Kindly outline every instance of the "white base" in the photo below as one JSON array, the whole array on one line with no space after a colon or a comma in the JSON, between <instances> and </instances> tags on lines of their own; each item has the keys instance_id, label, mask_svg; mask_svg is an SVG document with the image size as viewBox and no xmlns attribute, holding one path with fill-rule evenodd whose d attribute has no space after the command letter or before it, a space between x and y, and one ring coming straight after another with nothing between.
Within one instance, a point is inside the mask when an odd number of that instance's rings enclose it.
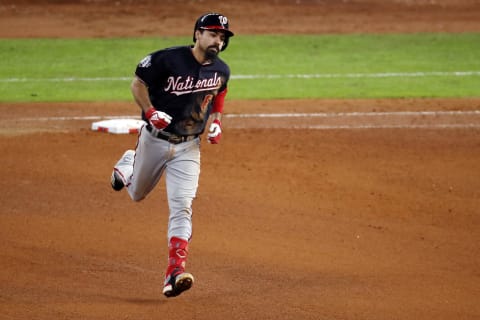
<instances>
[{"instance_id":1,"label":"white base","mask_svg":"<svg viewBox=\"0 0 480 320\"><path fill-rule=\"evenodd\" d=\"M141 127L146 124L143 120L129 119L113 119L111 120L106 120L92 123L91 129L94 131L105 132L115 134L134 134L138 133Z\"/></svg>"}]
</instances>

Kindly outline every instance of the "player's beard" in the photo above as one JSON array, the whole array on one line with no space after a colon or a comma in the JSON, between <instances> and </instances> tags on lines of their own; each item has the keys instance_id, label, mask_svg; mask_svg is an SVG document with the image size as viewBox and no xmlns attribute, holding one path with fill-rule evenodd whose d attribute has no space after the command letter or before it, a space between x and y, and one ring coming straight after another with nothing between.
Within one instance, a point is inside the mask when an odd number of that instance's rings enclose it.
<instances>
[{"instance_id":1,"label":"player's beard","mask_svg":"<svg viewBox=\"0 0 480 320\"><path fill-rule=\"evenodd\" d=\"M208 60L214 61L218 56L218 54L220 50L217 46L210 46L206 49L205 54L205 58ZM218 50L215 50L216 49Z\"/></svg>"}]
</instances>

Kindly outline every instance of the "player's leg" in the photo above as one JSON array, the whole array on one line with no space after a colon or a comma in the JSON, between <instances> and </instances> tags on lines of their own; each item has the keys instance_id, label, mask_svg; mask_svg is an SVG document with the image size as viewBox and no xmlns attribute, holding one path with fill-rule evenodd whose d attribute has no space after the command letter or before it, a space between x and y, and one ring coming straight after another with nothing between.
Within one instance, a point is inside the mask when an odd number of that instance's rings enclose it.
<instances>
[{"instance_id":1,"label":"player's leg","mask_svg":"<svg viewBox=\"0 0 480 320\"><path fill-rule=\"evenodd\" d=\"M192 202L196 195L198 187L200 171L200 141L198 139L173 146L175 151L173 158L169 162L165 173L168 203L170 212L169 217L168 234L168 238L175 237L185 239L190 239L192 231Z\"/></svg>"},{"instance_id":2,"label":"player's leg","mask_svg":"<svg viewBox=\"0 0 480 320\"><path fill-rule=\"evenodd\" d=\"M116 164L112 173L111 182L112 188L118 191L126 186L129 194L134 201L140 201L153 189L158 182L164 169L165 164L169 156L169 143L151 136L151 135L145 127L141 128L137 143L136 150L127 150Z\"/></svg>"},{"instance_id":3,"label":"player's leg","mask_svg":"<svg viewBox=\"0 0 480 320\"><path fill-rule=\"evenodd\" d=\"M135 150L127 150L118 161L115 165L111 177L111 185L114 190L119 191L124 188L127 183L127 181L131 175L133 171L133 165L135 154Z\"/></svg>"},{"instance_id":4,"label":"player's leg","mask_svg":"<svg viewBox=\"0 0 480 320\"><path fill-rule=\"evenodd\" d=\"M181 144L175 146L175 156L168 164L165 175L166 179L168 203L170 212L169 215L168 234L169 244L169 262L166 273L164 288L163 292L168 297L175 296L190 288L193 283L193 276L189 273L184 272L188 253L188 243L192 233L192 203L197 191L200 172L200 156L199 139Z\"/></svg>"},{"instance_id":5,"label":"player's leg","mask_svg":"<svg viewBox=\"0 0 480 320\"><path fill-rule=\"evenodd\" d=\"M163 140L154 137L143 127L140 133L135 152L134 162L132 168L132 173L129 178L126 185L130 197L135 201L139 201L143 199L152 191L159 181L164 170L166 162L169 160L170 154L170 144Z\"/></svg>"}]
</instances>

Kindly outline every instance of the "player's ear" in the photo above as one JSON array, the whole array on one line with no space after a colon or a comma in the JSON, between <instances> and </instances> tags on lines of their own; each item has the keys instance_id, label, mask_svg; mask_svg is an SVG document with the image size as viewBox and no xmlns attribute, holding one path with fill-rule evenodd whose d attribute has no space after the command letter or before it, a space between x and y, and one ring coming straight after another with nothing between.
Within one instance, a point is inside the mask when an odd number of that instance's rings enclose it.
<instances>
[{"instance_id":1,"label":"player's ear","mask_svg":"<svg viewBox=\"0 0 480 320\"><path fill-rule=\"evenodd\" d=\"M200 33L201 35L201 30L198 30L198 28L195 32L195 40L198 40L199 38Z\"/></svg>"}]
</instances>

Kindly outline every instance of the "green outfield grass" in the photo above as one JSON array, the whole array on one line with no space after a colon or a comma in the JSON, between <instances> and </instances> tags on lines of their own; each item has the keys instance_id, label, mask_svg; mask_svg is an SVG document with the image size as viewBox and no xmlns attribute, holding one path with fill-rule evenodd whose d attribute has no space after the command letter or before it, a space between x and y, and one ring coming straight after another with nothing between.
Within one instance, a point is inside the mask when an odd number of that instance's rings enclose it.
<instances>
[{"instance_id":1,"label":"green outfield grass","mask_svg":"<svg viewBox=\"0 0 480 320\"><path fill-rule=\"evenodd\" d=\"M371 98L394 97L480 97L480 34L466 34L361 35L239 36L232 38L229 47L221 56L230 65L232 73L229 92L229 99L280 98ZM13 101L72 101L131 100L129 85L136 65L146 54L164 47L192 43L189 37L173 38L81 39L0 39L0 102Z\"/></svg>"}]
</instances>

